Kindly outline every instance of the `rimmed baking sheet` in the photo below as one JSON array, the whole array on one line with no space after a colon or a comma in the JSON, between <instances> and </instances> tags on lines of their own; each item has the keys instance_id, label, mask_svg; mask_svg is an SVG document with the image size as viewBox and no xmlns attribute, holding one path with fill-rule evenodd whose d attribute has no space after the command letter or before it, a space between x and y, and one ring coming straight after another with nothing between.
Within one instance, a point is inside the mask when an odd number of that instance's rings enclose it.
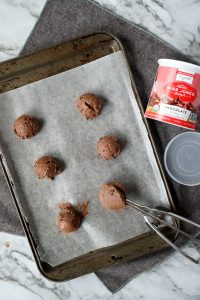
<instances>
[{"instance_id":1,"label":"rimmed baking sheet","mask_svg":"<svg viewBox=\"0 0 200 300\"><path fill-rule=\"evenodd\" d=\"M0 125L1 147L4 155L9 165L9 170L13 179L19 202L28 221L34 237L38 246L38 250L41 260L55 266L73 258L97 249L113 245L144 233L148 230L140 214L129 207L118 213L109 212L102 208L98 199L98 190L100 185L107 181L122 181L126 185L128 198L154 207L161 204L169 206L166 190L156 162L146 128L144 124L132 90L130 77L126 63L121 50L102 58L71 70L39 81L0 95ZM90 200L89 213L78 232L66 235L59 232L55 222L58 211L57 204L64 201L69 201L75 204L85 200ZM65 169L63 173L56 177L54 181L40 180L35 176L33 166L36 159L45 154L54 155L65 163ZM29 113L42 120L43 126L39 134L30 140L23 140L17 139L12 130L15 119L23 113ZM75 103L77 97L86 92L93 92L102 98L103 108L99 117L92 121L87 121L78 114ZM100 137L108 134L118 136L122 145L122 153L117 159L110 161L104 161L96 157L96 144Z\"/></svg>"}]
</instances>

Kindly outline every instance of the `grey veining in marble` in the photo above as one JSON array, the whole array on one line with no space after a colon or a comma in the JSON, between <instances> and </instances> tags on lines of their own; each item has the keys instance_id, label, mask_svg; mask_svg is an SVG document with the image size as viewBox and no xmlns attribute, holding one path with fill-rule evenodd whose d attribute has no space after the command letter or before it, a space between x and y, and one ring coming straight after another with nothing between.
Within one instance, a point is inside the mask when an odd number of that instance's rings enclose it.
<instances>
[{"instance_id":1,"label":"grey veining in marble","mask_svg":"<svg viewBox=\"0 0 200 300\"><path fill-rule=\"evenodd\" d=\"M0 61L6 60L17 56L27 38L36 22L46 1L47 0L0 0Z\"/></svg>"},{"instance_id":2,"label":"grey veining in marble","mask_svg":"<svg viewBox=\"0 0 200 300\"><path fill-rule=\"evenodd\" d=\"M21 300L25 299L32 300L37 300L41 299L50 300L66 300L64 299L80 300L85 299L90 300L99 299L104 300L113 299L140 300L138 299L151 300L195 300L200 299L200 287L199 283L200 277L200 269L199 265L195 265L178 254L174 255L165 261L159 266L139 276L130 282L121 290L112 297L110 293L94 274L92 274L63 283L54 283L43 278L38 271L36 265L33 260L31 252L26 238L0 232L0 300ZM197 258L200 253L192 244L185 247L184 249Z\"/></svg>"},{"instance_id":3,"label":"grey veining in marble","mask_svg":"<svg viewBox=\"0 0 200 300\"><path fill-rule=\"evenodd\" d=\"M167 1L159 0L90 0L102 6L130 22L148 30L177 49L199 62L200 62L200 56L199 52L200 42L200 0L165 0ZM29 34L37 19L46 1L44 0L0 0L0 60L2 61L13 57L17 55Z\"/></svg>"},{"instance_id":4,"label":"grey veining in marble","mask_svg":"<svg viewBox=\"0 0 200 300\"><path fill-rule=\"evenodd\" d=\"M200 46L200 0L169 0L165 1L161 0L93 0L97 3L103 6L128 21L148 30L183 53L200 63L200 54L199 50Z\"/></svg>"}]
</instances>

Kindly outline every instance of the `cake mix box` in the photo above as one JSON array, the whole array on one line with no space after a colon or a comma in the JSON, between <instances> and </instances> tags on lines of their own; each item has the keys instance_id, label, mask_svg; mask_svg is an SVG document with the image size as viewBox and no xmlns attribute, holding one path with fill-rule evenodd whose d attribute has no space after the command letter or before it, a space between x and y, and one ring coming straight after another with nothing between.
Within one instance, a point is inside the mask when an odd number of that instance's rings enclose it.
<instances>
[{"instance_id":1,"label":"cake mix box","mask_svg":"<svg viewBox=\"0 0 200 300\"><path fill-rule=\"evenodd\" d=\"M159 66L154 83L150 97L145 114L145 117L161 121L193 130L197 129L198 118L200 114L200 66L179 61L167 59L160 59L158 62Z\"/></svg>"}]
</instances>

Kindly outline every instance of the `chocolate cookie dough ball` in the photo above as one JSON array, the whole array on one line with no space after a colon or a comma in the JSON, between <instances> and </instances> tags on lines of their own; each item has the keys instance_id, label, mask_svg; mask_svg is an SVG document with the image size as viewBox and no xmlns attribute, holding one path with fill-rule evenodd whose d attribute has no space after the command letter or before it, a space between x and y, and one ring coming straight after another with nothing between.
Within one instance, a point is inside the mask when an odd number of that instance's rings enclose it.
<instances>
[{"instance_id":1,"label":"chocolate cookie dough ball","mask_svg":"<svg viewBox=\"0 0 200 300\"><path fill-rule=\"evenodd\" d=\"M22 115L15 121L14 126L14 131L16 135L22 139L28 139L34 136L38 133L40 127L39 125L39 121L31 115L25 114L23 115Z\"/></svg>"},{"instance_id":2,"label":"chocolate cookie dough ball","mask_svg":"<svg viewBox=\"0 0 200 300\"><path fill-rule=\"evenodd\" d=\"M34 168L37 175L41 180L41 178L45 178L52 179L53 180L55 176L61 173L61 169L58 162L54 157L48 156L42 156L44 157L40 157L35 163Z\"/></svg>"},{"instance_id":3,"label":"chocolate cookie dough ball","mask_svg":"<svg viewBox=\"0 0 200 300\"><path fill-rule=\"evenodd\" d=\"M103 207L110 210L116 211L124 209L126 205L126 199L125 190L123 184L116 182L113 182L104 184L100 187L99 194L99 199Z\"/></svg>"},{"instance_id":4,"label":"chocolate cookie dough ball","mask_svg":"<svg viewBox=\"0 0 200 300\"><path fill-rule=\"evenodd\" d=\"M82 221L82 217L80 213L69 203L63 203L59 205L60 208L60 212L56 222L59 229L61 231L65 233L69 233L77 230L80 226Z\"/></svg>"},{"instance_id":5,"label":"chocolate cookie dough ball","mask_svg":"<svg viewBox=\"0 0 200 300\"><path fill-rule=\"evenodd\" d=\"M101 101L96 95L91 93L88 93L81 96L77 99L76 105L78 110L86 119L90 119L90 120L95 118L99 115L101 108Z\"/></svg>"},{"instance_id":6,"label":"chocolate cookie dough ball","mask_svg":"<svg viewBox=\"0 0 200 300\"><path fill-rule=\"evenodd\" d=\"M97 145L97 155L102 158L106 160L109 160L117 157L120 153L120 146L119 142L117 138L112 136L105 136L101 138L100 139Z\"/></svg>"}]
</instances>

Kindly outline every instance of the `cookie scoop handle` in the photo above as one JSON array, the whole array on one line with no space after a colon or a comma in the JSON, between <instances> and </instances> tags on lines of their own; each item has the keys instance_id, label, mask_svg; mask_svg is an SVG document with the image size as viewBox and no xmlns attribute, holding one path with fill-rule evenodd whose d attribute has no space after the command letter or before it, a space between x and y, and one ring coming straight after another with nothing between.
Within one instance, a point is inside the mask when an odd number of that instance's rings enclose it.
<instances>
[{"instance_id":1,"label":"cookie scoop handle","mask_svg":"<svg viewBox=\"0 0 200 300\"><path fill-rule=\"evenodd\" d=\"M192 236L186 232L175 226L171 224L173 223L178 224L180 220L181 221L185 222L191 225L200 229L200 224L197 223L184 217L169 211L168 209L162 207L150 208L147 206L138 204L134 202L127 199L126 200L126 204L136 209L142 213L144 217L145 221L147 225L152 231L156 233L169 245L176 251L178 252L186 258L193 262L197 264L199 264L200 260L200 258L196 259L189 255L181 249L179 248L164 235L163 234L159 229L164 225L171 228L179 233L183 234L185 236L190 240L200 243L200 239L197 238L199 232L196 236ZM170 219L171 223L170 225L169 221Z\"/></svg>"}]
</instances>

